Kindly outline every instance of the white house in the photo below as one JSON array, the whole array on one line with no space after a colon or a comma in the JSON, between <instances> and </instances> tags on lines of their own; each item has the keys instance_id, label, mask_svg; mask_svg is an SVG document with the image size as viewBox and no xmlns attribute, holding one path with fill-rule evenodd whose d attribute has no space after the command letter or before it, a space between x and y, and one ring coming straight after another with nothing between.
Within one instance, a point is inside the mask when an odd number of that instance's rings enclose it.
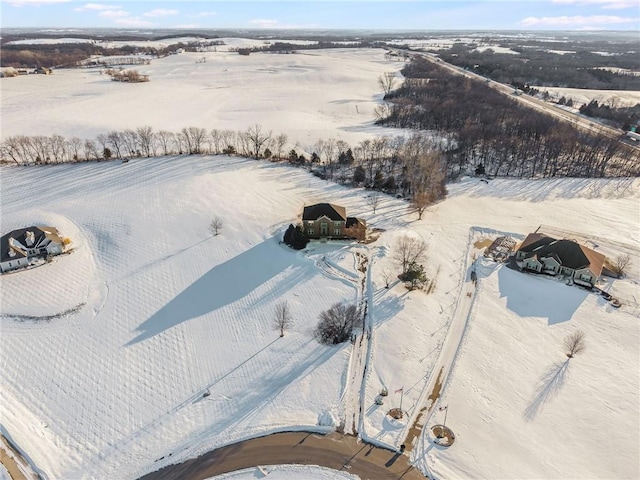
<instances>
[{"instance_id":1,"label":"white house","mask_svg":"<svg viewBox=\"0 0 640 480\"><path fill-rule=\"evenodd\" d=\"M4 235L0 238L0 272L4 273L10 271L27 266L35 260L63 253L65 249L65 245L56 228L44 226L34 226L16 230Z\"/></svg>"},{"instance_id":2,"label":"white house","mask_svg":"<svg viewBox=\"0 0 640 480\"><path fill-rule=\"evenodd\" d=\"M530 233L516 250L516 263L520 268L550 275L563 275L573 280L574 283L585 286L593 287L602 273L604 259L603 255L573 241L565 239L558 240L540 233Z\"/></svg>"}]
</instances>

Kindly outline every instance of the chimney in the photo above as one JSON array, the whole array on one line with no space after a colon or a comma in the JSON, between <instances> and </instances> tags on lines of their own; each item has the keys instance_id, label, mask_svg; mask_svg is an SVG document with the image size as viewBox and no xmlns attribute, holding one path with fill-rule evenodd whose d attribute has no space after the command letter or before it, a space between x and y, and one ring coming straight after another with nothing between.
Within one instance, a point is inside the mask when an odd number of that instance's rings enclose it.
<instances>
[{"instance_id":1,"label":"chimney","mask_svg":"<svg viewBox=\"0 0 640 480\"><path fill-rule=\"evenodd\" d=\"M25 242L27 247L31 247L34 245L35 241L35 237L34 232L30 231L27 231L25 234Z\"/></svg>"}]
</instances>

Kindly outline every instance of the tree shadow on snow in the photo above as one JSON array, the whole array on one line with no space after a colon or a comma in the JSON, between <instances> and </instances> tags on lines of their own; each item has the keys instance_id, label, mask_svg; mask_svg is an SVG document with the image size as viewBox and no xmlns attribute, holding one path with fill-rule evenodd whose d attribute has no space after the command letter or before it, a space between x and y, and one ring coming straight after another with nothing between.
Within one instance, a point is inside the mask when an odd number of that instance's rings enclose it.
<instances>
[{"instance_id":1,"label":"tree shadow on snow","mask_svg":"<svg viewBox=\"0 0 640 480\"><path fill-rule=\"evenodd\" d=\"M577 310L587 297L588 293L585 289L575 286L568 286L557 280L544 275L529 274L502 267L498 270L498 275L500 296L507 299L506 307L522 317L540 317L549 319L547 324L551 325L570 320Z\"/></svg>"},{"instance_id":2,"label":"tree shadow on snow","mask_svg":"<svg viewBox=\"0 0 640 480\"><path fill-rule=\"evenodd\" d=\"M544 405L552 398L558 394L565 381L567 372L569 367L569 358L563 362L556 362L549 367L545 373L541 376L534 396L531 402L525 410L524 416L527 421L532 421Z\"/></svg>"},{"instance_id":3,"label":"tree shadow on snow","mask_svg":"<svg viewBox=\"0 0 640 480\"><path fill-rule=\"evenodd\" d=\"M181 323L211 312L236 302L292 265L295 257L291 253L279 248L275 240L271 238L213 268L193 283L138 327L139 335L125 345L129 346L152 337Z\"/></svg>"}]
</instances>

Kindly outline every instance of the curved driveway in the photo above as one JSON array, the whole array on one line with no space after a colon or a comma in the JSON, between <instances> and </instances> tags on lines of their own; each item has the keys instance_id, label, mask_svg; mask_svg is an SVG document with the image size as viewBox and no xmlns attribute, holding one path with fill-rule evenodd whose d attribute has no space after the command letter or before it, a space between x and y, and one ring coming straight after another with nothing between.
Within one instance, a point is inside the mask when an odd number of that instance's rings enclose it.
<instances>
[{"instance_id":1,"label":"curved driveway","mask_svg":"<svg viewBox=\"0 0 640 480\"><path fill-rule=\"evenodd\" d=\"M160 470L144 476L140 480L171 480L176 479L203 480L213 476L246 468L269 465L292 464L317 465L347 472L357 475L363 480L401 479L406 480L424 480L424 476L408 463L408 456L359 442L355 437L335 433L324 435L305 432L286 432L248 440L223 447L182 463L168 466Z\"/></svg>"}]
</instances>

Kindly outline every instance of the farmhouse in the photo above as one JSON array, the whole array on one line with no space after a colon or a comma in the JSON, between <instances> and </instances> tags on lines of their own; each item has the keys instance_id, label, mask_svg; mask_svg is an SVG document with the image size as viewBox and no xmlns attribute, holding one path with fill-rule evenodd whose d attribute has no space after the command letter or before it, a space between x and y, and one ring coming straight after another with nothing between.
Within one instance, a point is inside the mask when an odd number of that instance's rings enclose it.
<instances>
[{"instance_id":1,"label":"farmhouse","mask_svg":"<svg viewBox=\"0 0 640 480\"><path fill-rule=\"evenodd\" d=\"M4 273L10 271L27 266L35 260L62 253L65 249L65 245L56 228L52 227L42 226L37 227L34 226L16 230L3 235L0 239L0 272Z\"/></svg>"},{"instance_id":2,"label":"farmhouse","mask_svg":"<svg viewBox=\"0 0 640 480\"><path fill-rule=\"evenodd\" d=\"M604 256L572 240L564 239L558 240L540 233L530 233L516 251L516 263L521 269L554 275L563 275L573 280L575 284L591 287L595 285L603 270Z\"/></svg>"},{"instance_id":3,"label":"farmhouse","mask_svg":"<svg viewBox=\"0 0 640 480\"><path fill-rule=\"evenodd\" d=\"M320 203L304 207L302 216L303 228L305 234L308 238L317 239L353 239L364 240L366 232L366 221L362 219L354 217L347 217L345 207L328 203Z\"/></svg>"}]
</instances>

